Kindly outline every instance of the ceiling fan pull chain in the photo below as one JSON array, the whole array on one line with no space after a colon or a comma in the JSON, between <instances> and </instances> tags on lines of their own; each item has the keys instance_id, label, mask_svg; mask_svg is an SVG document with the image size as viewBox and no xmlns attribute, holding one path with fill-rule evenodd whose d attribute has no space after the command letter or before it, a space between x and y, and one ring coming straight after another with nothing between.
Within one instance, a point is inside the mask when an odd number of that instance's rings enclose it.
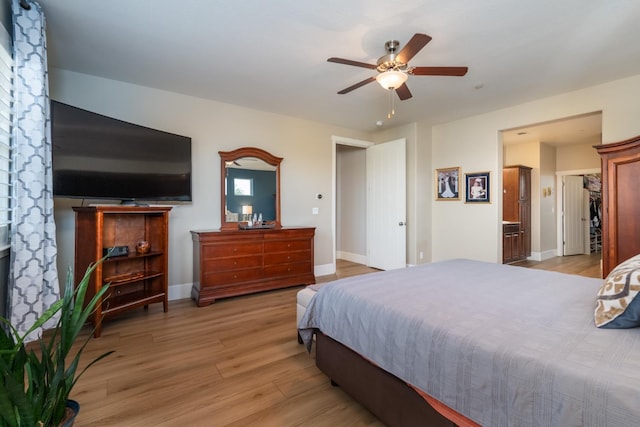
<instances>
[{"instance_id":1,"label":"ceiling fan pull chain","mask_svg":"<svg viewBox=\"0 0 640 427\"><path fill-rule=\"evenodd\" d=\"M395 115L395 88L389 89L391 101L391 114L392 116Z\"/></svg>"},{"instance_id":2,"label":"ceiling fan pull chain","mask_svg":"<svg viewBox=\"0 0 640 427\"><path fill-rule=\"evenodd\" d=\"M390 119L395 115L395 107L394 94L395 90L394 88L390 88L386 90L388 90L389 96L388 106L389 108L387 118Z\"/></svg>"}]
</instances>

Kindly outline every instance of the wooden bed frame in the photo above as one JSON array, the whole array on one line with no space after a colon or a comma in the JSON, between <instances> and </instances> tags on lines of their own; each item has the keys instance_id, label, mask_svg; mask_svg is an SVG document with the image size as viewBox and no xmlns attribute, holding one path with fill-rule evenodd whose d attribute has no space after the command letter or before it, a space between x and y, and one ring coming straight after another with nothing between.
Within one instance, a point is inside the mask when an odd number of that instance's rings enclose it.
<instances>
[{"instance_id":1,"label":"wooden bed frame","mask_svg":"<svg viewBox=\"0 0 640 427\"><path fill-rule=\"evenodd\" d=\"M339 386L387 425L394 427L422 426L437 427L479 427L479 425L425 394L418 391L400 379L373 364L352 350L320 332L316 332L316 366L330 378L333 385Z\"/></svg>"}]
</instances>

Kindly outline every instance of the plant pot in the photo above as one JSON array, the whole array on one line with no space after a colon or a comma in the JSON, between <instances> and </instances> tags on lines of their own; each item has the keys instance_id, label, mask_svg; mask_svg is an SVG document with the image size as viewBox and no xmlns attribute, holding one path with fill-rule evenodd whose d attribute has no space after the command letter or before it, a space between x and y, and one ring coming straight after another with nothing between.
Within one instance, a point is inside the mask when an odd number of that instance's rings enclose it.
<instances>
[{"instance_id":1,"label":"plant pot","mask_svg":"<svg viewBox=\"0 0 640 427\"><path fill-rule=\"evenodd\" d=\"M80 410L80 406L78 402L74 400L68 399L65 412L65 416L61 422L60 421L59 427L69 427L73 426L76 417Z\"/></svg>"}]
</instances>

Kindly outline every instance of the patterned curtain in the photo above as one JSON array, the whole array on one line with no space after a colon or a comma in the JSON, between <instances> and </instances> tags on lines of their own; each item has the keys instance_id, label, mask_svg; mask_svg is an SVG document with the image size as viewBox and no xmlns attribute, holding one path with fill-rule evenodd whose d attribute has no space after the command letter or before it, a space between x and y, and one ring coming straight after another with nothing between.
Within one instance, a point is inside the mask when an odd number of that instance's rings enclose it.
<instances>
[{"instance_id":1,"label":"patterned curtain","mask_svg":"<svg viewBox=\"0 0 640 427\"><path fill-rule=\"evenodd\" d=\"M52 183L51 140L45 26L45 19L39 4L29 0L30 11L20 7L19 0L12 0L14 32L14 97L12 143L12 186L11 265L9 292L9 313L12 324L22 333L29 329L40 315L53 303L60 298L60 294L56 264L57 253L53 212ZM54 326L57 319L53 319L45 328ZM38 338L42 331L38 331L29 338Z\"/></svg>"}]
</instances>

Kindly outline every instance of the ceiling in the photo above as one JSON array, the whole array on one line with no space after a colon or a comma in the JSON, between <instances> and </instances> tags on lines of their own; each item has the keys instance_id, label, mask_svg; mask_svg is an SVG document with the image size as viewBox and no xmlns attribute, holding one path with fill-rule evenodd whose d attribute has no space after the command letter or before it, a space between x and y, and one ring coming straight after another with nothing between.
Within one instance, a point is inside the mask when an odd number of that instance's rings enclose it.
<instances>
[{"instance_id":1,"label":"ceiling","mask_svg":"<svg viewBox=\"0 0 640 427\"><path fill-rule=\"evenodd\" d=\"M634 0L448 0L334 0L312 1L288 0L135 0L39 0L47 18L49 67L63 69L360 130L375 131L379 120L385 128L416 121L441 123L633 75L640 74L640 24L640 1ZM407 83L414 97L396 104L396 115L388 121L388 93L374 82L343 96L336 92L375 74L373 70L326 62L332 56L372 63L385 54L384 43L392 38L400 41L401 47L418 31L433 38L409 63L415 66L469 66L469 72L463 77L410 76Z\"/></svg>"}]
</instances>

